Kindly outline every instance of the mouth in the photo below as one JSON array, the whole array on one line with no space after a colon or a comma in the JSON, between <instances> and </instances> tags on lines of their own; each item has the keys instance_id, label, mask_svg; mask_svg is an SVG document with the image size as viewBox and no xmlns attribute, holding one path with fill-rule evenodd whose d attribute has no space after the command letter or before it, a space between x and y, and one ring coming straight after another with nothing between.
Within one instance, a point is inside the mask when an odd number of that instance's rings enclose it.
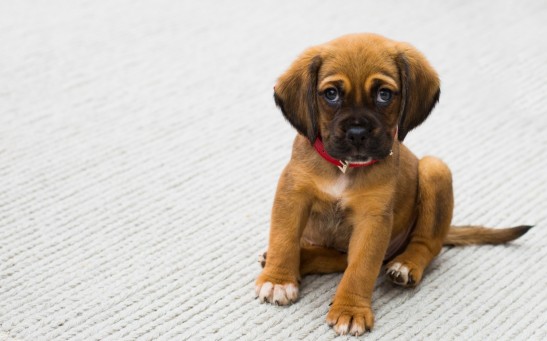
<instances>
[{"instance_id":1,"label":"mouth","mask_svg":"<svg viewBox=\"0 0 547 341\"><path fill-rule=\"evenodd\" d=\"M345 161L356 164L364 164L369 162L373 160L373 158L369 156L362 155L358 155L356 156L352 156L345 159Z\"/></svg>"},{"instance_id":2,"label":"mouth","mask_svg":"<svg viewBox=\"0 0 547 341\"><path fill-rule=\"evenodd\" d=\"M363 145L359 146L351 145L344 140L331 139L331 140L324 144L325 149L330 156L336 159L355 164L365 164L375 160L382 160L391 155L391 148L385 148L388 146L384 143L378 143L380 142L373 143L373 146L367 146Z\"/></svg>"}]
</instances>

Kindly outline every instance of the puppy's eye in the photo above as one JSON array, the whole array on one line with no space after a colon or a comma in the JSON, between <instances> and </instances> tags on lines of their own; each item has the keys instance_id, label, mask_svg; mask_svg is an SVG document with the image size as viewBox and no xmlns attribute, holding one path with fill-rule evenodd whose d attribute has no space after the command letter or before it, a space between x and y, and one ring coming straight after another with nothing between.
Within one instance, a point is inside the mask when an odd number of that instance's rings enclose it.
<instances>
[{"instance_id":1,"label":"puppy's eye","mask_svg":"<svg viewBox=\"0 0 547 341\"><path fill-rule=\"evenodd\" d=\"M377 94L377 96L376 100L378 103L385 104L389 103L389 101L391 101L393 95L391 90L387 89L380 89Z\"/></svg>"},{"instance_id":2,"label":"puppy's eye","mask_svg":"<svg viewBox=\"0 0 547 341\"><path fill-rule=\"evenodd\" d=\"M324 91L324 96L328 102L333 103L339 102L340 96L338 89L337 89L333 87L330 88L329 88Z\"/></svg>"}]
</instances>

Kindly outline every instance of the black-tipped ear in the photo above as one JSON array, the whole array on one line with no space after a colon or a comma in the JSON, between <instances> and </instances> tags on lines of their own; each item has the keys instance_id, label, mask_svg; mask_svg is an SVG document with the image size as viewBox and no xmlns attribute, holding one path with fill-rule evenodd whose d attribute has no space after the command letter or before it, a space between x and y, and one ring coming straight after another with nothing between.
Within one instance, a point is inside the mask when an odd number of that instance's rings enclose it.
<instances>
[{"instance_id":1,"label":"black-tipped ear","mask_svg":"<svg viewBox=\"0 0 547 341\"><path fill-rule=\"evenodd\" d=\"M284 116L297 131L308 138L313 145L319 133L318 120L317 95L317 90L318 74L322 61L317 48L312 48L303 53L279 79L274 89L274 99L276 104L281 110Z\"/></svg>"},{"instance_id":2,"label":"black-tipped ear","mask_svg":"<svg viewBox=\"0 0 547 341\"><path fill-rule=\"evenodd\" d=\"M409 131L420 125L429 115L438 101L440 96L440 81L436 72L422 54L411 45L404 43L398 43L398 54L396 58L399 69L402 87L402 92L401 108L399 118L398 140L403 141Z\"/></svg>"}]
</instances>

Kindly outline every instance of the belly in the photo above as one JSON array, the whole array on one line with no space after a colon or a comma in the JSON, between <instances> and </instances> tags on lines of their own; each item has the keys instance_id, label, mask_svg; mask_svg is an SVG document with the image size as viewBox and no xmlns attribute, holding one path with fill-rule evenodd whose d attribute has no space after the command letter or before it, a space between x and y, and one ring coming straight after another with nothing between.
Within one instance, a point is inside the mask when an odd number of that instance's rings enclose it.
<instances>
[{"instance_id":1,"label":"belly","mask_svg":"<svg viewBox=\"0 0 547 341\"><path fill-rule=\"evenodd\" d=\"M302 239L302 243L306 245L313 245L334 248L340 251L347 252L352 229L351 225L347 218L347 212L342 206L341 202L339 200L330 202L318 202L313 205L307 224L303 232Z\"/></svg>"}]
</instances>

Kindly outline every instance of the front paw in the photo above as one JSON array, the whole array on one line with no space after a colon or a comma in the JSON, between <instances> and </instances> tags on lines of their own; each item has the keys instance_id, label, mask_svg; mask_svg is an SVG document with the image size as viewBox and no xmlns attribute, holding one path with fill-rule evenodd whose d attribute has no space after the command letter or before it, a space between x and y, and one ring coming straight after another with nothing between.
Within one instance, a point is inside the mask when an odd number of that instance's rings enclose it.
<instances>
[{"instance_id":1,"label":"front paw","mask_svg":"<svg viewBox=\"0 0 547 341\"><path fill-rule=\"evenodd\" d=\"M362 335L365 331L369 331L373 328L374 322L374 316L372 310L369 306L365 305L341 304L337 304L335 299L327 315L327 324L332 327L337 334L342 335L350 334L356 336Z\"/></svg>"},{"instance_id":2,"label":"front paw","mask_svg":"<svg viewBox=\"0 0 547 341\"><path fill-rule=\"evenodd\" d=\"M287 305L295 302L298 297L298 286L297 281L290 279L283 279L275 278L266 274L263 272L256 281L255 286L255 294L261 303L267 302L277 305Z\"/></svg>"}]
</instances>

